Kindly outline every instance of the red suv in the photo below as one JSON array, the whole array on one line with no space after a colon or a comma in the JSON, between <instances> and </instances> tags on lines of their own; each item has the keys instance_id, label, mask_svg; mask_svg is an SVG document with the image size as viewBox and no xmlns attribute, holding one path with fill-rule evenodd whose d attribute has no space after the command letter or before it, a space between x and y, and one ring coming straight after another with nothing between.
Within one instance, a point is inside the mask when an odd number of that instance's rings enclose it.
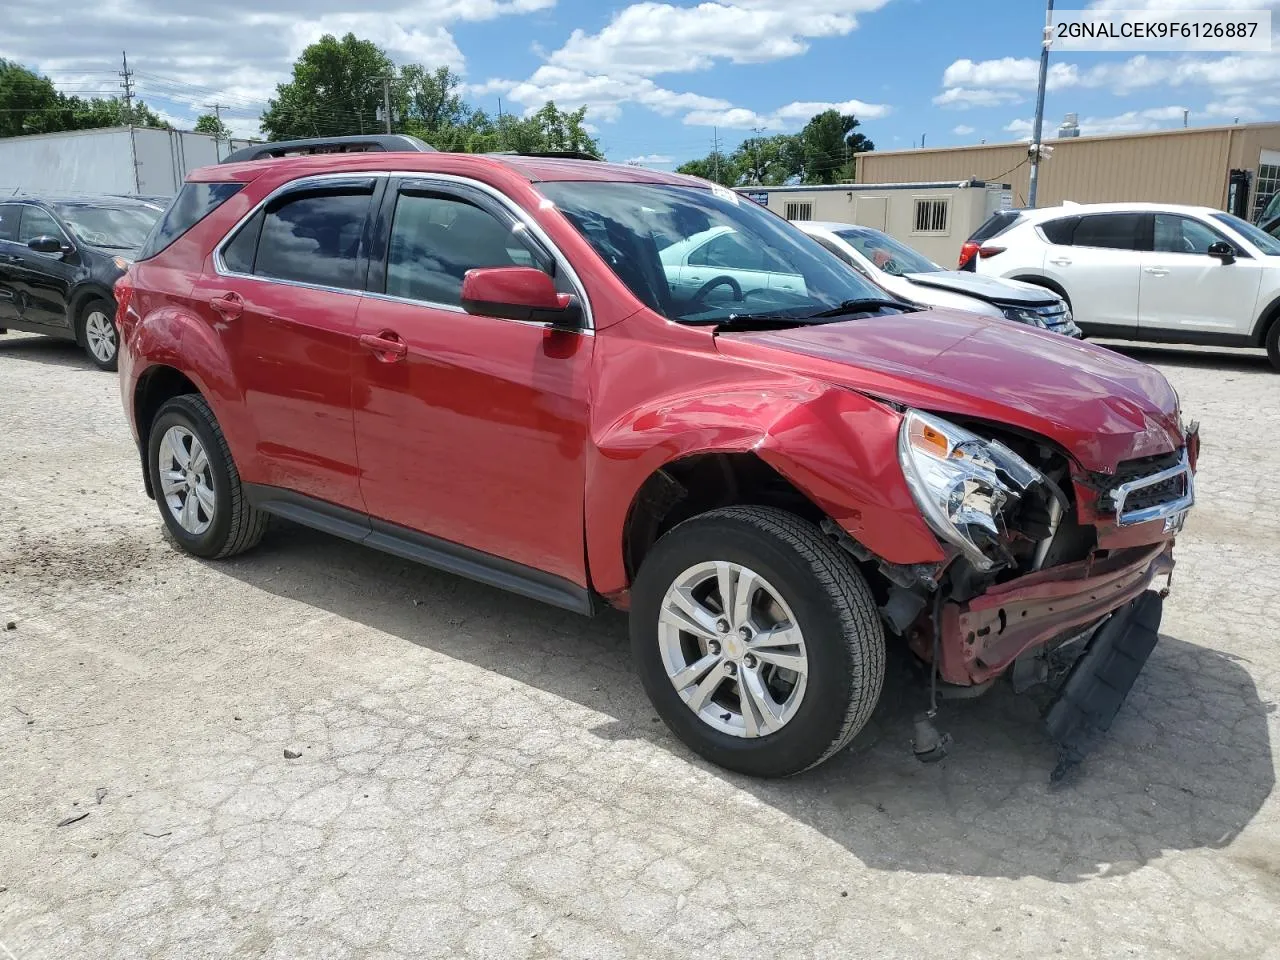
<instances>
[{"instance_id":1,"label":"red suv","mask_svg":"<svg viewBox=\"0 0 1280 960\"><path fill-rule=\"evenodd\" d=\"M194 172L118 289L121 392L141 454L146 485L175 541L199 557L226 557L256 545L271 514L588 615L604 603L629 612L635 665L656 709L681 740L712 761L752 775L791 775L832 757L863 727L881 695L887 639L908 649L924 679L917 753L941 754L927 719L938 696L978 692L1009 672L1019 687L1046 679L1052 655L1082 649L1048 716L1051 733L1070 760L1090 732L1106 728L1155 641L1162 602L1152 583L1172 569L1172 543L1192 502L1197 436L1183 427L1176 393L1158 371L1119 354L1004 321L899 302L777 216L737 194L692 178L580 159L430 152L330 154L228 163ZM697 253L664 261L664 248L697 238Z\"/></svg>"}]
</instances>

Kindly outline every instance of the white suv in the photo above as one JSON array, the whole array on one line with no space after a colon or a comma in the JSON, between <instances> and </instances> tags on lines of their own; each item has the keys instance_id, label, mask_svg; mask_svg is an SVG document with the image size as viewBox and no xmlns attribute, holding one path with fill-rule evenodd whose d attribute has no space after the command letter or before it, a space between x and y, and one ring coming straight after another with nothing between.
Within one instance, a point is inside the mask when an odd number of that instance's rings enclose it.
<instances>
[{"instance_id":1,"label":"white suv","mask_svg":"<svg viewBox=\"0 0 1280 960\"><path fill-rule=\"evenodd\" d=\"M1073 204L1004 214L1004 228L983 239L975 258L977 273L1039 284L1065 296L1077 323L1088 335L1153 341L1231 346L1266 347L1272 364L1280 371L1280 241L1240 218L1212 208L1131 203L1127 204Z\"/></svg>"}]
</instances>

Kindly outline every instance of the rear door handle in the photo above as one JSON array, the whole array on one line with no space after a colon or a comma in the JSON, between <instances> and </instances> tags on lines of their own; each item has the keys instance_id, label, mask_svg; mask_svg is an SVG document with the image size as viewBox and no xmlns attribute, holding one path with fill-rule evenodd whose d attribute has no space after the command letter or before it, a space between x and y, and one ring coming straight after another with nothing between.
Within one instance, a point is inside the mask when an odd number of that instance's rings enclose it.
<instances>
[{"instance_id":1,"label":"rear door handle","mask_svg":"<svg viewBox=\"0 0 1280 960\"><path fill-rule=\"evenodd\" d=\"M1154 266L1144 268L1144 272L1154 276L1160 277L1168 275L1169 270L1162 267Z\"/></svg>"},{"instance_id":2,"label":"rear door handle","mask_svg":"<svg viewBox=\"0 0 1280 960\"><path fill-rule=\"evenodd\" d=\"M407 355L407 346L393 330L383 330L378 335L368 334L360 335L359 339L361 344L372 351L377 359L383 362L390 363L404 359Z\"/></svg>"},{"instance_id":3,"label":"rear door handle","mask_svg":"<svg viewBox=\"0 0 1280 960\"><path fill-rule=\"evenodd\" d=\"M214 311L218 313L225 322L239 318L243 314L244 300L233 291L210 299L210 305Z\"/></svg>"},{"instance_id":4,"label":"rear door handle","mask_svg":"<svg viewBox=\"0 0 1280 960\"><path fill-rule=\"evenodd\" d=\"M1056 258L1049 261L1052 265L1065 267L1072 264L1072 260L1068 258Z\"/></svg>"}]
</instances>

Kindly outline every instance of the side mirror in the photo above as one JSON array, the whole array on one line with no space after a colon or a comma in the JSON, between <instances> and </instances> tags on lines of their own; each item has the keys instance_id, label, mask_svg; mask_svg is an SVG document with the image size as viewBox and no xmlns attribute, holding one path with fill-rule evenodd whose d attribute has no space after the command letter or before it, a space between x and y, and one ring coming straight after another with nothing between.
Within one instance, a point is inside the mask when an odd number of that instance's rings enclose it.
<instances>
[{"instance_id":1,"label":"side mirror","mask_svg":"<svg viewBox=\"0 0 1280 960\"><path fill-rule=\"evenodd\" d=\"M1236 258L1236 252L1233 246L1229 242L1223 241L1215 241L1209 245L1206 252L1210 256L1219 259L1224 265L1233 263Z\"/></svg>"},{"instance_id":2,"label":"side mirror","mask_svg":"<svg viewBox=\"0 0 1280 960\"><path fill-rule=\"evenodd\" d=\"M548 323L558 327L578 329L582 326L583 314L581 303L574 296L557 292L551 277L539 268L512 266L508 267L478 268L468 270L464 276L461 292L461 306L469 313L507 319Z\"/></svg>"},{"instance_id":3,"label":"side mirror","mask_svg":"<svg viewBox=\"0 0 1280 960\"><path fill-rule=\"evenodd\" d=\"M26 245L32 250L39 253L50 254L56 254L68 252L64 247L62 241L56 237L49 235L44 235L33 238Z\"/></svg>"}]
</instances>

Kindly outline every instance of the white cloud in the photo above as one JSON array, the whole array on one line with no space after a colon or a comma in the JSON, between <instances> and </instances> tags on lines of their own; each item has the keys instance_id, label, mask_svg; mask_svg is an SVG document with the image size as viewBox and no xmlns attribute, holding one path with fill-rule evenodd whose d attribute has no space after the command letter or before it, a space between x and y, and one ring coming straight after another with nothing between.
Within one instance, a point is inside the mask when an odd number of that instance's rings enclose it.
<instances>
[{"instance_id":1,"label":"white cloud","mask_svg":"<svg viewBox=\"0 0 1280 960\"><path fill-rule=\"evenodd\" d=\"M721 0L689 7L647 0L624 7L598 34L575 29L565 44L549 56L550 63L590 73L615 71L648 76L665 72L707 69L720 59L738 63L758 63L804 54L811 39L846 35L858 27L857 14L880 9L888 0Z\"/></svg>"},{"instance_id":2,"label":"white cloud","mask_svg":"<svg viewBox=\"0 0 1280 960\"><path fill-rule=\"evenodd\" d=\"M892 110L888 105L866 103L858 99L840 102L810 101L795 101L764 114L748 109L737 107L715 110L696 110L687 114L682 121L685 125L714 126L736 129L764 128L771 132L780 132L799 129L816 114L832 109L844 114L853 114L862 119L874 119L886 116Z\"/></svg>"},{"instance_id":3,"label":"white cloud","mask_svg":"<svg viewBox=\"0 0 1280 960\"><path fill-rule=\"evenodd\" d=\"M1002 128L1004 131L1012 134L1019 139L1030 140L1034 129L1034 125L1032 121L1024 119L1014 119L1007 124Z\"/></svg>"},{"instance_id":4,"label":"white cloud","mask_svg":"<svg viewBox=\"0 0 1280 960\"><path fill-rule=\"evenodd\" d=\"M667 166L674 163L674 158L670 156L662 154L647 154L628 158L624 162L631 165L648 166Z\"/></svg>"},{"instance_id":5,"label":"white cloud","mask_svg":"<svg viewBox=\"0 0 1280 960\"><path fill-rule=\"evenodd\" d=\"M974 127L962 124L952 128L952 133L958 136L967 136L976 132Z\"/></svg>"},{"instance_id":6,"label":"white cloud","mask_svg":"<svg viewBox=\"0 0 1280 960\"><path fill-rule=\"evenodd\" d=\"M969 59L961 59L954 62L944 71L942 82L943 87L965 87L1034 90L1038 83L1039 61L1034 59L1005 57L1000 59L977 62ZM1075 85L1078 79L1078 69L1075 64L1056 63L1051 64L1047 73L1046 88L1052 90Z\"/></svg>"},{"instance_id":7,"label":"white cloud","mask_svg":"<svg viewBox=\"0 0 1280 960\"><path fill-rule=\"evenodd\" d=\"M953 87L934 97L932 103L938 106L965 109L980 107L987 107L1009 103L1020 102L1023 98L1020 94L1005 90L975 89L960 87Z\"/></svg>"},{"instance_id":8,"label":"white cloud","mask_svg":"<svg viewBox=\"0 0 1280 960\"><path fill-rule=\"evenodd\" d=\"M598 74L593 75L554 65L544 65L525 81L494 80L470 87L471 92L497 93L507 97L529 110L536 109L549 100L554 100L559 107L571 110L585 105L591 118L610 122L619 118L621 104L636 103L666 115L689 110L711 111L729 109L733 104L723 99L673 91L659 86L645 77Z\"/></svg>"},{"instance_id":9,"label":"white cloud","mask_svg":"<svg viewBox=\"0 0 1280 960\"><path fill-rule=\"evenodd\" d=\"M94 77L103 93L115 93L120 49L129 49L139 95L153 106L162 99L177 107L169 112L176 124L189 125L208 102L228 105L223 117L236 133L257 133L257 119L278 84L289 79L292 63L304 46L326 32L341 34L348 30L379 43L397 61L466 67L450 28L457 24L544 11L555 6L556 0L366 0L362 5L346 0L222 0L215 8L196 0L97 0L69 0L54 7L6 7L0 55L46 73L69 89L71 77Z\"/></svg>"}]
</instances>

